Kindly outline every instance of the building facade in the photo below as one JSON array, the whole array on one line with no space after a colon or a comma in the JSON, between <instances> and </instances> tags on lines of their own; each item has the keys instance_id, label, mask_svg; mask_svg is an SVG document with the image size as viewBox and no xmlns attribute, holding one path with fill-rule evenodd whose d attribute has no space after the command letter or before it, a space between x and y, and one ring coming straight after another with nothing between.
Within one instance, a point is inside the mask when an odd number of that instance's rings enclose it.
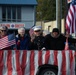
<instances>
[{"instance_id":1,"label":"building facade","mask_svg":"<svg viewBox=\"0 0 76 75\"><path fill-rule=\"evenodd\" d=\"M52 21L46 22L42 21L42 30L46 30L50 32L52 32L53 27L54 28L57 28L56 21L55 19L54 21ZM64 19L62 19L61 22L61 33L65 33L65 26ZM36 24L37 25L41 25L41 21L37 21Z\"/></svg>"},{"instance_id":2,"label":"building facade","mask_svg":"<svg viewBox=\"0 0 76 75\"><path fill-rule=\"evenodd\" d=\"M18 29L20 27L24 27L28 30L30 28L34 25L35 25L35 11L37 3L36 0L0 0L0 26L5 25L10 29Z\"/></svg>"}]
</instances>

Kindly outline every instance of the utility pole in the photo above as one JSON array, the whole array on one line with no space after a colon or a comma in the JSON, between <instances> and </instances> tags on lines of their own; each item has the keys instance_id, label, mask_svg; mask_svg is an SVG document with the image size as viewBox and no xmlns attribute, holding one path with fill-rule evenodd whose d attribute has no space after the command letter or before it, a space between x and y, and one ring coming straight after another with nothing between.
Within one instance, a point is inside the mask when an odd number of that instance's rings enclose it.
<instances>
[{"instance_id":1,"label":"utility pole","mask_svg":"<svg viewBox=\"0 0 76 75\"><path fill-rule=\"evenodd\" d=\"M62 0L56 0L56 21L57 29L58 27L61 33L61 19L62 15L61 17L62 11L61 12L62 6Z\"/></svg>"},{"instance_id":2,"label":"utility pole","mask_svg":"<svg viewBox=\"0 0 76 75\"><path fill-rule=\"evenodd\" d=\"M68 11L68 7L67 0L64 0L64 11L65 9L64 14L64 28L66 34L65 23L66 25L66 18Z\"/></svg>"}]
</instances>

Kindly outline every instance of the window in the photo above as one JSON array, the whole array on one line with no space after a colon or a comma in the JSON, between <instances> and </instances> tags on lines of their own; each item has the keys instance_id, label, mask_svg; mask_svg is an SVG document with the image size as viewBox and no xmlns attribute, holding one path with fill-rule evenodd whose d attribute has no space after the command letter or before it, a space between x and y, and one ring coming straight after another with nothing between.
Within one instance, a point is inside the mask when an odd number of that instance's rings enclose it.
<instances>
[{"instance_id":1,"label":"window","mask_svg":"<svg viewBox=\"0 0 76 75\"><path fill-rule=\"evenodd\" d=\"M6 8L4 7L2 7L2 21L6 21Z\"/></svg>"},{"instance_id":2,"label":"window","mask_svg":"<svg viewBox=\"0 0 76 75\"><path fill-rule=\"evenodd\" d=\"M11 7L7 7L7 20L10 21L11 21Z\"/></svg>"},{"instance_id":3,"label":"window","mask_svg":"<svg viewBox=\"0 0 76 75\"><path fill-rule=\"evenodd\" d=\"M12 21L16 21L16 8L14 6L12 9Z\"/></svg>"},{"instance_id":4,"label":"window","mask_svg":"<svg viewBox=\"0 0 76 75\"><path fill-rule=\"evenodd\" d=\"M14 7L11 6L7 7L2 7L2 21L6 21L15 22L19 21L18 22L22 21L21 20L21 7Z\"/></svg>"},{"instance_id":5,"label":"window","mask_svg":"<svg viewBox=\"0 0 76 75\"><path fill-rule=\"evenodd\" d=\"M21 19L21 8L19 6L17 9L17 21L19 21L20 23Z\"/></svg>"}]
</instances>

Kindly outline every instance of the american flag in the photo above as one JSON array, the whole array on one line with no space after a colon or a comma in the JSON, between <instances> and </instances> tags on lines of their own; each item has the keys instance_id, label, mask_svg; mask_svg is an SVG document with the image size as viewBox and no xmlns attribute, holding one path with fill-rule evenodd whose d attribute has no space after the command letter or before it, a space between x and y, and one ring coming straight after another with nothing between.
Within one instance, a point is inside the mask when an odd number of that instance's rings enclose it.
<instances>
[{"instance_id":1,"label":"american flag","mask_svg":"<svg viewBox=\"0 0 76 75\"><path fill-rule=\"evenodd\" d=\"M4 49L5 48L13 45L16 44L15 38L14 34L9 34L11 35L5 36L5 37L0 39L0 49Z\"/></svg>"},{"instance_id":2,"label":"american flag","mask_svg":"<svg viewBox=\"0 0 76 75\"><path fill-rule=\"evenodd\" d=\"M30 50L32 51L24 50L0 50L0 75L36 75L37 69L38 71L38 66L43 64L47 64L58 65L58 75L75 75L75 55L74 57L75 52L72 50L73 51L69 50L65 51L66 50L61 51L57 51L53 50L44 51Z\"/></svg>"},{"instance_id":3,"label":"american flag","mask_svg":"<svg viewBox=\"0 0 76 75\"><path fill-rule=\"evenodd\" d=\"M33 30L34 26L30 28L29 33L31 37L32 37L32 36L34 33L34 28Z\"/></svg>"},{"instance_id":4,"label":"american flag","mask_svg":"<svg viewBox=\"0 0 76 75\"><path fill-rule=\"evenodd\" d=\"M73 34L71 33L76 33L76 7L75 3L76 5L76 0L72 0L72 1L69 8L67 17L66 18L66 30L69 32L67 33Z\"/></svg>"}]
</instances>

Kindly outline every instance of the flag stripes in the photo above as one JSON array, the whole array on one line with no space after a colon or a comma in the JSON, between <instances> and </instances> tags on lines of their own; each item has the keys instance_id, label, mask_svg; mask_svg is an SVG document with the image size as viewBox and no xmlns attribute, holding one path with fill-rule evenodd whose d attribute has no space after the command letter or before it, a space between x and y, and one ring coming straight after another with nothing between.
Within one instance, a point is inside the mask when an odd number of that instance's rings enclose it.
<instances>
[{"instance_id":1,"label":"flag stripes","mask_svg":"<svg viewBox=\"0 0 76 75\"><path fill-rule=\"evenodd\" d=\"M16 44L16 43L15 39L14 34L9 34L11 35L8 35L0 39L0 49L3 49ZM12 37L11 38L11 36L12 36Z\"/></svg>"},{"instance_id":2,"label":"flag stripes","mask_svg":"<svg viewBox=\"0 0 76 75\"><path fill-rule=\"evenodd\" d=\"M5 51L0 50L0 75L36 75L37 69L38 71L38 66L44 64L49 64L47 63L54 65L58 65L58 75L75 75L75 52L70 50L64 51L66 50L60 51L49 50L47 51L39 51L31 50L33 51L18 50L7 50L9 51L3 50Z\"/></svg>"},{"instance_id":3,"label":"flag stripes","mask_svg":"<svg viewBox=\"0 0 76 75\"><path fill-rule=\"evenodd\" d=\"M49 62L50 52L51 51L47 51L45 55L45 64L47 64Z\"/></svg>"},{"instance_id":4,"label":"flag stripes","mask_svg":"<svg viewBox=\"0 0 76 75\"><path fill-rule=\"evenodd\" d=\"M62 75L66 75L66 57L65 52L62 52L61 56L62 54L62 67L64 68L61 68Z\"/></svg>"},{"instance_id":5,"label":"flag stripes","mask_svg":"<svg viewBox=\"0 0 76 75\"><path fill-rule=\"evenodd\" d=\"M66 19L66 29L70 34L75 33L76 33L76 5L74 5L70 4L70 9L69 7L68 13Z\"/></svg>"},{"instance_id":6,"label":"flag stripes","mask_svg":"<svg viewBox=\"0 0 76 75\"><path fill-rule=\"evenodd\" d=\"M2 73L3 67L4 66L3 63L3 51L0 51L0 68L1 66L0 71L0 75L4 74Z\"/></svg>"},{"instance_id":7,"label":"flag stripes","mask_svg":"<svg viewBox=\"0 0 76 75\"><path fill-rule=\"evenodd\" d=\"M21 65L22 71L22 75L25 75L25 72L26 64L27 52L25 49L23 52ZM22 53L22 52L21 51L21 53Z\"/></svg>"}]
</instances>

